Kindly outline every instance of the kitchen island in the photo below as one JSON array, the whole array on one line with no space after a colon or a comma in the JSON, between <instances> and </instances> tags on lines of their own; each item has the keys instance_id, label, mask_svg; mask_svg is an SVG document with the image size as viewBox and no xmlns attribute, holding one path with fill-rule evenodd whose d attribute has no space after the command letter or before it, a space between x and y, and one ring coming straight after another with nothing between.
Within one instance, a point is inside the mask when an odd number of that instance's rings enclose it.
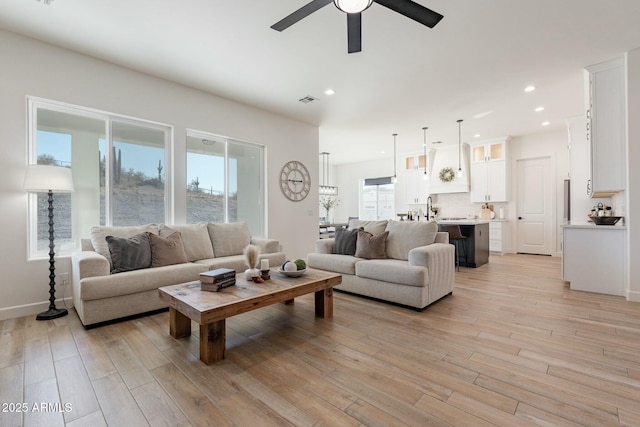
<instances>
[{"instance_id":1,"label":"kitchen island","mask_svg":"<svg viewBox=\"0 0 640 427\"><path fill-rule=\"evenodd\" d=\"M489 255L489 220L454 218L449 219L445 218L437 219L438 224L442 224L459 225L462 235L466 237L462 244L464 245L464 249L461 248L458 254L458 262L460 266L472 267L475 268L488 263ZM465 249L467 256L465 261Z\"/></svg>"}]
</instances>

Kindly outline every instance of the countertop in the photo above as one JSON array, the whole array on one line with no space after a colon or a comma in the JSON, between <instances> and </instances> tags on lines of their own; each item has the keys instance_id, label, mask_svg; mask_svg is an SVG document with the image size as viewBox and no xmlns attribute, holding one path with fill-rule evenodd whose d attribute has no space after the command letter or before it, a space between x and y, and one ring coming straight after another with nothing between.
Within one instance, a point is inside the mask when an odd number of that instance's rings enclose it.
<instances>
[{"instance_id":1,"label":"countertop","mask_svg":"<svg viewBox=\"0 0 640 427\"><path fill-rule=\"evenodd\" d=\"M592 223L569 223L561 225L564 228L578 229L607 230L625 230L628 228L624 225L622 225L622 220L618 224L614 225L596 225Z\"/></svg>"},{"instance_id":2,"label":"countertop","mask_svg":"<svg viewBox=\"0 0 640 427\"><path fill-rule=\"evenodd\" d=\"M487 224L493 221L492 220L476 219L436 219L436 223L447 224L470 225L483 224Z\"/></svg>"}]
</instances>

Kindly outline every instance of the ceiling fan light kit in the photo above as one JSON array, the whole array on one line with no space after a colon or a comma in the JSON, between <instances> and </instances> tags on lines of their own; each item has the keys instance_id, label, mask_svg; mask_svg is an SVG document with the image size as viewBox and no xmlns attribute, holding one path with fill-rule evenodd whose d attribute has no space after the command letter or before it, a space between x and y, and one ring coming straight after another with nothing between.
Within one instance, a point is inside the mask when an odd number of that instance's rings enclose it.
<instances>
[{"instance_id":1,"label":"ceiling fan light kit","mask_svg":"<svg viewBox=\"0 0 640 427\"><path fill-rule=\"evenodd\" d=\"M340 10L346 13L359 13L365 10L370 7L374 0L334 0L335 6Z\"/></svg>"},{"instance_id":2,"label":"ceiling fan light kit","mask_svg":"<svg viewBox=\"0 0 640 427\"><path fill-rule=\"evenodd\" d=\"M333 3L340 10L347 14L347 31L348 53L361 52L361 33L362 17L361 13L374 3L380 4L391 10L426 26L432 29L444 16L415 2L410 0L313 0L271 26L272 29L280 32L315 12L328 4Z\"/></svg>"}]
</instances>

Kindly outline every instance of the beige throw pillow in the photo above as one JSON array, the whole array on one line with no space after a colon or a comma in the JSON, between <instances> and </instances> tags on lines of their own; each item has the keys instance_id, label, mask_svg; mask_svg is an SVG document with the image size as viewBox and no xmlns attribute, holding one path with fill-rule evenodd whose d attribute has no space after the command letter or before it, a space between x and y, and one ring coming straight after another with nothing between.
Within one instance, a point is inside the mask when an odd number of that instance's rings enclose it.
<instances>
[{"instance_id":1,"label":"beige throw pillow","mask_svg":"<svg viewBox=\"0 0 640 427\"><path fill-rule=\"evenodd\" d=\"M375 235L365 231L358 231L358 235L356 243L356 247L355 256L360 258L371 259L382 259L387 258L386 253L386 241L389 233L385 231L385 232Z\"/></svg>"},{"instance_id":2,"label":"beige throw pillow","mask_svg":"<svg viewBox=\"0 0 640 427\"><path fill-rule=\"evenodd\" d=\"M165 238L151 234L149 235L151 247L151 267L158 267L189 262L188 261L180 233L176 231Z\"/></svg>"}]
</instances>

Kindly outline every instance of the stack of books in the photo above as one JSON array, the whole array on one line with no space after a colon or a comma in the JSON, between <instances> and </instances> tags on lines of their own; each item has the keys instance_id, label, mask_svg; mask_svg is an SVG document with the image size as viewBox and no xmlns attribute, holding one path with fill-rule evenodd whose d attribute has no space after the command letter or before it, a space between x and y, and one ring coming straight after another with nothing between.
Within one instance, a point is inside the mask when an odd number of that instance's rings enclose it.
<instances>
[{"instance_id":1,"label":"stack of books","mask_svg":"<svg viewBox=\"0 0 640 427\"><path fill-rule=\"evenodd\" d=\"M236 281L236 272L234 269L224 268L208 271L200 274L201 290L206 291L211 291L216 292L229 286L235 285Z\"/></svg>"}]
</instances>

